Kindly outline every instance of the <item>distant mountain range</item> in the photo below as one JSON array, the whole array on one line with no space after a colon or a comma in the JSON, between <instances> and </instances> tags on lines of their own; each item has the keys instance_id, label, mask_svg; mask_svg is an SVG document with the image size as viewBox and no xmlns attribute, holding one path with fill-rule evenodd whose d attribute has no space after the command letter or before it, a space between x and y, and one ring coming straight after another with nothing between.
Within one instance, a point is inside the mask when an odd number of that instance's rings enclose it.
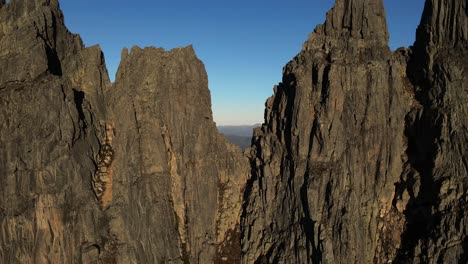
<instances>
[{"instance_id":1,"label":"distant mountain range","mask_svg":"<svg viewBox=\"0 0 468 264\"><path fill-rule=\"evenodd\" d=\"M250 146L253 132L253 129L261 125L262 124L254 124L254 125L224 126L219 126L217 127L220 133L224 135L228 141L229 141L234 144L239 146L242 150L244 150Z\"/></svg>"}]
</instances>

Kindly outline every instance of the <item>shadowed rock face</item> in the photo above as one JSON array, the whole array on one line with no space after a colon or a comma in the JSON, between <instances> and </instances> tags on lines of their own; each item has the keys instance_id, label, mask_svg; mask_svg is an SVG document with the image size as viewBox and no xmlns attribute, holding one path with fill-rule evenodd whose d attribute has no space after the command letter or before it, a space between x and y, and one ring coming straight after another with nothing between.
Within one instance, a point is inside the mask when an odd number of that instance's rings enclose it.
<instances>
[{"instance_id":1,"label":"shadowed rock face","mask_svg":"<svg viewBox=\"0 0 468 264\"><path fill-rule=\"evenodd\" d=\"M412 98L412 88L405 75L406 67L405 52L391 53L386 43L388 38L382 1L337 1L335 6L327 15L327 20L324 25L319 25L304 45L303 49L284 69L283 80L275 89L275 94L267 100L264 125L255 132L252 153L252 176L243 221L244 234L243 243L244 261L248 263L256 261L301 263L384 262L391 260L400 241L398 235L383 237L389 231L399 233L403 226L403 212L396 209L392 204L395 192L394 183L399 180L405 161L405 116L414 102ZM355 12L361 15L356 19Z\"/></svg>"},{"instance_id":2,"label":"shadowed rock face","mask_svg":"<svg viewBox=\"0 0 468 264\"><path fill-rule=\"evenodd\" d=\"M404 242L395 259L396 262L436 263L466 263L468 259L467 221L468 187L468 73L468 1L444 1L434 0L426 2L421 23L417 31L417 37L410 60L407 72L414 86L415 97L421 107L411 109L407 116L408 163L400 183L397 186L397 193L409 195L409 201L405 210L406 224L402 238Z\"/></svg>"},{"instance_id":3,"label":"shadowed rock face","mask_svg":"<svg viewBox=\"0 0 468 264\"><path fill-rule=\"evenodd\" d=\"M351 263L408 263L466 262L468 248L466 239L467 171L467 80L467 1L427 1L415 46L410 50L401 49L391 54L387 44L388 37L382 1L350 0L337 0L334 8L328 13L326 22L315 29L301 51L284 69L283 80L275 89L275 94L266 102L265 123L255 132L251 155L252 172L247 188L242 224L243 263Z\"/></svg>"},{"instance_id":4,"label":"shadowed rock face","mask_svg":"<svg viewBox=\"0 0 468 264\"><path fill-rule=\"evenodd\" d=\"M464 263L468 261L467 219L468 145L468 86L468 0L427 0L414 47L391 52L388 46L388 34L382 0L337 0L323 25L319 25L304 44L301 52L284 68L283 79L266 103L265 123L255 131L249 159L217 132L212 116L206 71L191 46L170 51L154 48L124 50L115 84L110 83L102 53L98 46L85 48L80 37L67 31L57 0L0 1L0 263L390 263Z\"/></svg>"},{"instance_id":5,"label":"shadowed rock face","mask_svg":"<svg viewBox=\"0 0 468 264\"><path fill-rule=\"evenodd\" d=\"M56 1L26 1L14 0L6 5L2 0L0 8L0 263L140 263L181 263L238 262L240 257L239 226L243 185L248 173L248 162L237 148L227 143L218 133L212 118L210 97L204 66L196 57L192 48L175 49L169 52L153 48L142 50L134 47L129 55L125 50L115 85L110 83L100 47L85 48L78 35L73 35L65 28L62 14Z\"/></svg>"}]
</instances>

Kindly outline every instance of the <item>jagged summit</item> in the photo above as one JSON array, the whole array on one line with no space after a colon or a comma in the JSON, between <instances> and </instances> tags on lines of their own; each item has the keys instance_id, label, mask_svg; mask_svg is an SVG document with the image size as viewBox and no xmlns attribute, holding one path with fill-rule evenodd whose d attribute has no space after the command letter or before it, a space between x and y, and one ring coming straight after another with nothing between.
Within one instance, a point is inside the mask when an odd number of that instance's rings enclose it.
<instances>
[{"instance_id":1,"label":"jagged summit","mask_svg":"<svg viewBox=\"0 0 468 264\"><path fill-rule=\"evenodd\" d=\"M11 1L7 2L4 0L0 0L0 8L3 6L11 8L10 13L17 15L19 14L23 16L27 15L33 11L42 9L44 7L49 7L59 11L60 7L60 5L58 0L27 0L29 1L21 0L9 0Z\"/></svg>"},{"instance_id":2,"label":"jagged summit","mask_svg":"<svg viewBox=\"0 0 468 264\"><path fill-rule=\"evenodd\" d=\"M468 146L466 92L467 81L466 23L467 15L466 0L428 0L415 46L392 53L388 46L388 34L382 1L366 0L336 0L333 9L327 13L325 24L317 26L299 54L283 68L283 82L275 87L273 96L266 101L265 123L255 131L251 153L252 172L245 196L242 244L244 263L467 263L468 251L466 218L468 170L466 163Z\"/></svg>"},{"instance_id":3,"label":"jagged summit","mask_svg":"<svg viewBox=\"0 0 468 264\"><path fill-rule=\"evenodd\" d=\"M384 7L382 0L337 0L333 8L327 12L326 19L324 24L318 25L308 39L303 46L303 51L310 51L315 52L320 50L330 59L336 59L345 61L360 60L366 60L376 58L382 58L390 55L390 50L388 44L389 37ZM349 55L354 53L354 57Z\"/></svg>"},{"instance_id":4,"label":"jagged summit","mask_svg":"<svg viewBox=\"0 0 468 264\"><path fill-rule=\"evenodd\" d=\"M448 48L458 47L462 47L466 48L468 44L468 1L466 0L455 1L433 0L426 1L422 17L421 22L417 30L417 38L415 46L433 45L438 46L444 46Z\"/></svg>"},{"instance_id":5,"label":"jagged summit","mask_svg":"<svg viewBox=\"0 0 468 264\"><path fill-rule=\"evenodd\" d=\"M203 64L190 46L167 51L154 47L124 49L115 84L109 82L103 55L99 46L85 47L80 38L67 30L57 1L37 0L0 0L0 263L9 263L285 263L468 263L468 130L468 108L467 0L428 0L414 46L391 53L388 44L388 35L382 0L337 0L323 25L319 25L296 57L284 67L283 82L276 86L274 95L267 100L264 124L256 130L246 157L219 134L213 121L207 75Z\"/></svg>"},{"instance_id":6,"label":"jagged summit","mask_svg":"<svg viewBox=\"0 0 468 264\"><path fill-rule=\"evenodd\" d=\"M0 10L0 263L181 263L194 262L208 263L216 259L238 263L240 257L239 242L242 190L248 171L248 161L237 148L228 143L218 132L212 118L210 93L205 69L191 46L168 51L152 47L143 49L136 47L129 53L124 51L115 84L110 83L103 55L99 46L85 47L79 36L68 32L57 1L15 0L7 4L3 0Z\"/></svg>"},{"instance_id":7,"label":"jagged summit","mask_svg":"<svg viewBox=\"0 0 468 264\"><path fill-rule=\"evenodd\" d=\"M19 82L27 80L32 80L47 73L58 76L62 75L64 71L63 67L72 56L85 49L81 38L77 35L70 33L65 25L63 14L59 7L58 1L40 0L30 1L14 0L0 8L0 18L2 33L0 40L0 60L7 62L0 64L0 70L2 73L0 77L0 84L11 82Z\"/></svg>"},{"instance_id":8,"label":"jagged summit","mask_svg":"<svg viewBox=\"0 0 468 264\"><path fill-rule=\"evenodd\" d=\"M335 2L335 6L327 13L325 25L325 33L327 36L340 37L348 39L352 38L357 39L370 40L375 41L384 45L388 42L389 37L387 27L384 8L382 0L339 0Z\"/></svg>"}]
</instances>

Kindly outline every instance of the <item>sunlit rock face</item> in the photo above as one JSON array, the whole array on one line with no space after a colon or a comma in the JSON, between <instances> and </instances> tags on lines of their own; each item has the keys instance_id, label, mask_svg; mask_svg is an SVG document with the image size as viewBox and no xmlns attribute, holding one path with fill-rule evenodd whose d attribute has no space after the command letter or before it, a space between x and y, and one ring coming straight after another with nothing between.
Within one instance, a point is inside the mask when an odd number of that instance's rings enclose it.
<instances>
[{"instance_id":1,"label":"sunlit rock face","mask_svg":"<svg viewBox=\"0 0 468 264\"><path fill-rule=\"evenodd\" d=\"M317 27L303 46L302 50L284 69L282 83L275 87L275 94L266 101L265 122L255 133L251 153L252 172L248 183L242 225L242 263L435 263L439 261L453 263L466 261L468 248L466 237L467 174L467 61L467 1L427 1L422 20L414 47L391 52L388 46L388 36L382 0L337 0L333 9L328 12L325 23Z\"/></svg>"},{"instance_id":2,"label":"sunlit rock face","mask_svg":"<svg viewBox=\"0 0 468 264\"><path fill-rule=\"evenodd\" d=\"M112 227L116 229L122 241L129 241L122 248L122 255L135 256L134 260L140 263L164 263L173 260L194 263L210 263L217 259L238 262L240 255L230 256L229 251L239 252L240 217L242 206L242 190L248 174L248 160L241 154L240 149L230 144L218 133L212 118L210 97L206 72L203 63L196 57L192 47L174 49L170 51L154 48L141 49L135 46L131 51L124 50L113 90L108 93L107 109L110 113L108 118L115 131L113 142L115 157L113 164L113 195L120 198L114 201L119 205L109 209L115 217Z\"/></svg>"},{"instance_id":3,"label":"sunlit rock face","mask_svg":"<svg viewBox=\"0 0 468 264\"><path fill-rule=\"evenodd\" d=\"M110 83L101 50L97 46L85 48L79 36L68 32L57 1L26 1L14 0L9 3L1 2L0 11L0 263L181 263L240 262L240 216L242 207L243 187L249 171L248 161L237 147L227 143L217 130L212 118L210 97L204 65L197 59L191 47L166 51L154 48L143 49L133 48L129 55L124 51L115 85Z\"/></svg>"},{"instance_id":4,"label":"sunlit rock face","mask_svg":"<svg viewBox=\"0 0 468 264\"><path fill-rule=\"evenodd\" d=\"M115 83L109 81L103 54L98 46L85 47L79 36L68 32L57 0L0 0L0 263L425 263L468 263L467 216L468 138L468 37L467 0L427 0L414 46L393 51L388 48L388 33L382 0L336 0L334 8L327 13L325 24L316 27L297 56L284 67L283 80L266 103L265 123L256 130L246 156L219 134L212 118L211 101L205 68L191 46L169 50L134 47L123 52Z\"/></svg>"},{"instance_id":5,"label":"sunlit rock face","mask_svg":"<svg viewBox=\"0 0 468 264\"><path fill-rule=\"evenodd\" d=\"M0 263L75 263L93 258L105 249L105 212L101 209L91 186L91 182L96 171L96 158L104 141L105 123L104 93L109 84L102 54L99 47L84 48L79 36L69 33L63 23L63 16L56 1L16 1L1 5L0 12L0 204Z\"/></svg>"}]
</instances>

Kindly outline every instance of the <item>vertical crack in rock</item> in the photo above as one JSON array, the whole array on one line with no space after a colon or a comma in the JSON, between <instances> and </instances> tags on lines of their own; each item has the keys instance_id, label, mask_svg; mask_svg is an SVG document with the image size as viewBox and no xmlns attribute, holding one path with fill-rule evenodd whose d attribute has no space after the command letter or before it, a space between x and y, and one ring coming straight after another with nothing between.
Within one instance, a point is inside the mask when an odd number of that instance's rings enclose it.
<instances>
[{"instance_id":1,"label":"vertical crack in rock","mask_svg":"<svg viewBox=\"0 0 468 264\"><path fill-rule=\"evenodd\" d=\"M466 221L467 168L466 164L467 120L466 96L467 34L467 0L427 0L415 45L410 49L402 48L392 53L388 47L388 35L382 1L354 0L336 0L335 5L327 14L326 23L318 26L303 46L302 50L284 69L282 83L275 87L274 94L266 103L265 124L255 132L251 153L252 174L247 187L242 218L242 263L294 262L299 263L358 263L363 262L384 263L395 262L454 263L466 261Z\"/></svg>"},{"instance_id":2,"label":"vertical crack in rock","mask_svg":"<svg viewBox=\"0 0 468 264\"><path fill-rule=\"evenodd\" d=\"M86 132L87 124L86 119L83 108L83 104L85 97L85 93L82 91L78 91L74 89L73 90L74 100L76 108L78 112L79 121L81 125L81 130L84 132Z\"/></svg>"},{"instance_id":3,"label":"vertical crack in rock","mask_svg":"<svg viewBox=\"0 0 468 264\"><path fill-rule=\"evenodd\" d=\"M166 149L168 158L168 166L170 171L171 193L171 199L177 219L178 238L180 239L180 249L182 250L181 255L184 261L184 262L188 262L187 255L190 250L188 247L186 235L187 233L186 229L187 221L186 223L187 218L186 214L185 197L186 186L184 179L178 172L177 161L177 157L173 149L173 147L168 129L166 125L163 125L162 130L162 135Z\"/></svg>"},{"instance_id":4,"label":"vertical crack in rock","mask_svg":"<svg viewBox=\"0 0 468 264\"><path fill-rule=\"evenodd\" d=\"M169 51L153 47L145 48L133 47L130 51L123 49L122 60L116 77L115 88L109 91L109 118L115 121L115 129L120 133L114 138L113 147L115 152L113 196L121 196L122 204L118 207L113 207L116 215L129 214L137 217L121 219L119 225L125 226L122 236L127 244L120 251L132 261L154 263L173 261L179 263L210 263L227 257L228 261L237 255L231 252L241 243L237 236L242 202L242 190L249 167L240 150L228 144L218 132L212 119L211 104L206 72L202 63L196 56L192 47L178 48ZM224 185L224 191L220 194L219 183Z\"/></svg>"},{"instance_id":5,"label":"vertical crack in rock","mask_svg":"<svg viewBox=\"0 0 468 264\"><path fill-rule=\"evenodd\" d=\"M36 38L42 39L47 59L47 66L50 73L54 75L61 76L62 74L62 69L61 62L58 56L57 51L54 47L55 45L57 28L56 27L56 20L55 16L51 16L53 33L53 40L54 44L52 44L49 38L47 28L48 28L47 19L44 19L44 27L46 30L45 32L41 32L35 21L34 25L36 32Z\"/></svg>"},{"instance_id":6,"label":"vertical crack in rock","mask_svg":"<svg viewBox=\"0 0 468 264\"><path fill-rule=\"evenodd\" d=\"M0 106L0 209L0 263L79 263L88 259L96 260L105 250L80 250L83 245L95 245L102 249L107 238L95 230L105 229L104 224L106 217L96 202L90 182L96 169L93 154L99 152L100 144L97 136L101 130L99 123L106 119L102 105L104 88L109 84L99 47L85 48L79 36L70 33L66 28L57 1L25 1L13 0L8 3L1 1L0 68Z\"/></svg>"},{"instance_id":7,"label":"vertical crack in rock","mask_svg":"<svg viewBox=\"0 0 468 264\"><path fill-rule=\"evenodd\" d=\"M467 197L468 180L467 151L467 97L468 69L468 20L467 13L468 1L464 0L452 1L428 0L425 5L422 19L417 31L417 38L412 50L407 72L415 88L415 98L421 106L412 110L407 116L408 154L408 171L403 175L404 191L409 193L409 200L405 209L406 222L405 231L402 235L404 243L394 261L399 262L429 262L458 263L466 262L466 237L468 232L466 211L468 202Z\"/></svg>"},{"instance_id":8,"label":"vertical crack in rock","mask_svg":"<svg viewBox=\"0 0 468 264\"><path fill-rule=\"evenodd\" d=\"M206 70L191 46L167 51L153 47L124 49L115 84L110 83L101 49L97 46L85 48L79 36L68 32L57 0L9 1L0 0L0 237L0 263L319 263L466 263L468 259L467 218L468 190L468 86L468 0L427 0L414 47L391 52L388 46L388 34L382 0L336 0L323 25L318 25L298 54L284 68L282 80L266 103L265 123L255 131L247 158L219 134L213 121Z\"/></svg>"}]
</instances>

